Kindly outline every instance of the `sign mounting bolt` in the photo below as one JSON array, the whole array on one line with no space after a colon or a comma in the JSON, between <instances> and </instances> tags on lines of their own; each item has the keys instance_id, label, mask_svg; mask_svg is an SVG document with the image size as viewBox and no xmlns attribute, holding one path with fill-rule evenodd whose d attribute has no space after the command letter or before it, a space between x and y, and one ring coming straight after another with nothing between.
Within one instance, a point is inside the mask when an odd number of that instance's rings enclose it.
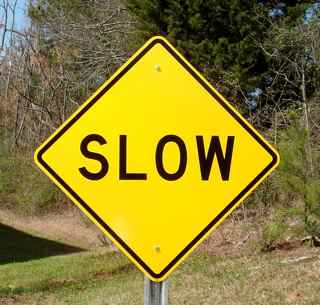
<instances>
[{"instance_id":1,"label":"sign mounting bolt","mask_svg":"<svg viewBox=\"0 0 320 305\"><path fill-rule=\"evenodd\" d=\"M160 246L161 245L157 245L154 247L155 251L159 253L161 249Z\"/></svg>"},{"instance_id":2,"label":"sign mounting bolt","mask_svg":"<svg viewBox=\"0 0 320 305\"><path fill-rule=\"evenodd\" d=\"M155 70L158 72L161 72L161 68L160 64L156 64L155 66Z\"/></svg>"}]
</instances>

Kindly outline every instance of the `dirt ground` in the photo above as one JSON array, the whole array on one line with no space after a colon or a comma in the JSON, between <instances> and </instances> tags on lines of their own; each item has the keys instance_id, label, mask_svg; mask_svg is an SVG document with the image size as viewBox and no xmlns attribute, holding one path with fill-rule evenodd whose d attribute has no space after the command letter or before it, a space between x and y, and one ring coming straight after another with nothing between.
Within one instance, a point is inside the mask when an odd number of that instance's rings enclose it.
<instances>
[{"instance_id":1,"label":"dirt ground","mask_svg":"<svg viewBox=\"0 0 320 305\"><path fill-rule=\"evenodd\" d=\"M103 245L103 235L98 228L94 225L77 209L69 209L60 214L51 214L43 216L23 216L17 215L10 211L6 210L0 210L0 223L4 224L29 233L57 241L65 242L65 243L85 249L92 249Z\"/></svg>"},{"instance_id":2,"label":"dirt ground","mask_svg":"<svg viewBox=\"0 0 320 305\"><path fill-rule=\"evenodd\" d=\"M25 216L17 215L10 211L6 210L0 210L0 223L10 226L16 229L24 231L34 235L44 237L53 240L58 241L87 250L94 249L109 244L112 249L116 250L114 246L108 240L98 228L76 208L70 208L60 213L52 213L47 215L37 216ZM235 221L234 218L229 218L199 247L199 251L202 251L218 255L222 254L233 255L248 248L253 242L257 241L259 234L248 221L243 222Z\"/></svg>"},{"instance_id":3,"label":"dirt ground","mask_svg":"<svg viewBox=\"0 0 320 305\"><path fill-rule=\"evenodd\" d=\"M109 245L112 250L117 250L94 223L92 223L77 207L65 209L62 213L52 213L47 215L37 216L25 216L17 215L11 211L7 210L0 210L0 223L34 235L61 242L87 250L98 248L102 246ZM237 217L231 216L207 238L199 248L199 251L201 251L216 255L236 256L238 252L243 254L257 250L260 251L262 246L259 243L261 239L262 227L259 223L259 219L254 217L253 218L237 219ZM302 245L299 240L289 241L285 241L279 244L278 250L292 250Z\"/></svg>"}]
</instances>

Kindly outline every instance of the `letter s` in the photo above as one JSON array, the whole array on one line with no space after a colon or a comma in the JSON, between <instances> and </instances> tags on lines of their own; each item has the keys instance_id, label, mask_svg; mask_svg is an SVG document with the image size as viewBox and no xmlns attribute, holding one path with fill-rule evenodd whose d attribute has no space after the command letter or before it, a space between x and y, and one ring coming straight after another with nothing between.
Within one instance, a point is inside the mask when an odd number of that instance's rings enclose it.
<instances>
[{"instance_id":1,"label":"letter s","mask_svg":"<svg viewBox=\"0 0 320 305\"><path fill-rule=\"evenodd\" d=\"M106 144L107 143L105 139L101 136L97 134L90 134L83 139L80 146L81 153L87 158L99 161L101 165L101 168L99 172L95 173L90 172L84 167L79 168L79 172L86 178L90 180L99 180L103 178L107 173L109 168L109 165L107 159L102 155L101 154L89 151L88 148L89 143L95 141L102 145Z\"/></svg>"}]
</instances>

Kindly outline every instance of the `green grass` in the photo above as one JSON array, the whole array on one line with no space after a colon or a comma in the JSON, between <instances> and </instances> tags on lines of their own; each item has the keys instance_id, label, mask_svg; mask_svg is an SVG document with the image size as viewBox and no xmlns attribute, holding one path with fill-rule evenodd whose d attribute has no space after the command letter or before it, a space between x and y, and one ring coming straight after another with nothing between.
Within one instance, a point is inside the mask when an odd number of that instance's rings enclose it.
<instances>
[{"instance_id":1,"label":"green grass","mask_svg":"<svg viewBox=\"0 0 320 305\"><path fill-rule=\"evenodd\" d=\"M320 251L312 248L301 248L291 252L274 252L270 254L262 254L256 253L241 255L241 253L226 256L210 254L198 251L190 258L174 274L171 279L170 294L170 305L177 305L276 305L289 304L320 305ZM102 249L94 251L44 258L21 263L11 263L0 266L0 305L6 305L117 305L128 305L143 304L143 276L122 254ZM310 258L299 263L285 262L290 257L300 257L306 255Z\"/></svg>"},{"instance_id":2,"label":"green grass","mask_svg":"<svg viewBox=\"0 0 320 305\"><path fill-rule=\"evenodd\" d=\"M36 167L33 161L32 156L33 152L10 152L1 146L1 138L0 140L0 201L3 208L9 208L20 214L30 214L32 215L44 213L53 210L57 208L56 203L62 201L66 201L61 199L61 194L55 186L47 179L43 175Z\"/></svg>"},{"instance_id":3,"label":"green grass","mask_svg":"<svg viewBox=\"0 0 320 305\"><path fill-rule=\"evenodd\" d=\"M21 299L22 304L28 304L25 300L30 300L35 303L42 299L44 304L46 299L51 300L48 304L54 299L56 304L109 304L107 300L114 297L119 297L120 304L128 302L128 304L139 304L139 298L136 302L132 302L135 291L141 290L139 288L141 275L135 269L125 258L112 252L106 253L92 252L90 253L74 254L47 258L28 262L11 264L0 266L0 299L9 299L15 296ZM14 304L20 304L16 299ZM100 299L99 303L93 303Z\"/></svg>"}]
</instances>

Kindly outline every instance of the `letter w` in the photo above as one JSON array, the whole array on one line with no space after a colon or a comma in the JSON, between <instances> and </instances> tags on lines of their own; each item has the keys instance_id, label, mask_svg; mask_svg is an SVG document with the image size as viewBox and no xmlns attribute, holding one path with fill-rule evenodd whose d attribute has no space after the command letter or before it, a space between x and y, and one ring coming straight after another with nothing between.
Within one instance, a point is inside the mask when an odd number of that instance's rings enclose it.
<instances>
[{"instance_id":1,"label":"letter w","mask_svg":"<svg viewBox=\"0 0 320 305\"><path fill-rule=\"evenodd\" d=\"M226 148L225 155L223 154L219 137L217 136L212 136L207 154L206 155L204 144L203 136L196 136L199 160L202 180L208 180L209 178L214 157L216 154L219 167L222 180L229 180L231 164L234 142L234 136L228 136Z\"/></svg>"}]
</instances>

